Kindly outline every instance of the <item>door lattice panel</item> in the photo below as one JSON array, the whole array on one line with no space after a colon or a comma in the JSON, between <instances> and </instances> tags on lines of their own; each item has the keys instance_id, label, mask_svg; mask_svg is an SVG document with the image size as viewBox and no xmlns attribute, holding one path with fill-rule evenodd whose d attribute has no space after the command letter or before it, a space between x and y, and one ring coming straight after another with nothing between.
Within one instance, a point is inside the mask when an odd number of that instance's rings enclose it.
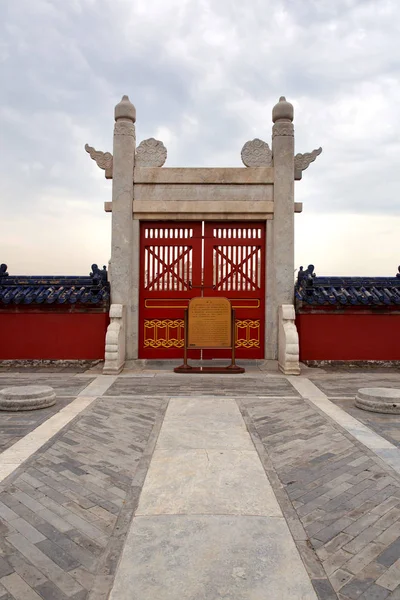
<instances>
[{"instance_id":1,"label":"door lattice panel","mask_svg":"<svg viewBox=\"0 0 400 600\"><path fill-rule=\"evenodd\" d=\"M230 300L236 311L236 344L238 357L255 358L264 358L265 274L265 223L205 223L204 234L205 295L225 296ZM210 351L204 351L204 358L210 358Z\"/></svg>"},{"instance_id":2,"label":"door lattice panel","mask_svg":"<svg viewBox=\"0 0 400 600\"><path fill-rule=\"evenodd\" d=\"M141 223L140 321L140 358L177 358L183 356L184 333L183 328L183 313L191 298L202 295L228 297L236 311L237 358L264 358L265 272L265 223L204 223L199 222L177 223ZM228 351L203 350L203 358L228 356ZM192 358L200 357L200 351L190 351Z\"/></svg>"},{"instance_id":3,"label":"door lattice panel","mask_svg":"<svg viewBox=\"0 0 400 600\"><path fill-rule=\"evenodd\" d=\"M158 227L144 227L145 244L144 249L144 289L148 291L167 292L173 291L178 292L189 289L189 283L192 279L193 247L188 243L193 236L193 227Z\"/></svg>"},{"instance_id":4,"label":"door lattice panel","mask_svg":"<svg viewBox=\"0 0 400 600\"><path fill-rule=\"evenodd\" d=\"M192 295L191 282L200 279L201 265L202 228L200 223L150 223L141 223L141 253L139 334L140 354L141 358L173 358L182 356L184 342L183 329L183 311Z\"/></svg>"}]
</instances>

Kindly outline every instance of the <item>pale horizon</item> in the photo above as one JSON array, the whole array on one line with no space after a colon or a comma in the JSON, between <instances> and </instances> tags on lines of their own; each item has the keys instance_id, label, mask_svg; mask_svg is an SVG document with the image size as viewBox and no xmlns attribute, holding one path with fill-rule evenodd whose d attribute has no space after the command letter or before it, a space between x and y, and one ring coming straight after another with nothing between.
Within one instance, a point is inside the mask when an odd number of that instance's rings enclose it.
<instances>
[{"instance_id":1,"label":"pale horizon","mask_svg":"<svg viewBox=\"0 0 400 600\"><path fill-rule=\"evenodd\" d=\"M102 151L112 151L113 109L125 93L137 108L137 143L151 136L163 141L169 153L165 167L241 166L240 151L246 141L258 137L271 144L271 110L282 94L294 105L296 152L308 152L322 145L323 152L295 184L295 201L303 203L303 213L295 216L296 268L314 263L317 275L395 276L400 262L400 68L398 56L400 5L393 0L339 0L334 3L254 0L245 5L237 0L172 0L168 4L159 0L74 0L66 4L48 0L4 0L0 13L0 67L2 86L0 93L0 199L2 214L0 234L0 262L8 265L9 275L88 275L92 264L108 265L111 243L111 215L104 213L104 203L111 200L111 183L83 149L86 142Z\"/></svg>"}]
</instances>

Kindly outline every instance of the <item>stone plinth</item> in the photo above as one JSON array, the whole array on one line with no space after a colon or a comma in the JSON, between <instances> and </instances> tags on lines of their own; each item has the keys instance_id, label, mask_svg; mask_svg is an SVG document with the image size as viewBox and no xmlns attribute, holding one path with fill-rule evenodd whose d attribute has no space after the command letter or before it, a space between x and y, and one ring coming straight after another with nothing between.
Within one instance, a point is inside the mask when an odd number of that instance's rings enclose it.
<instances>
[{"instance_id":1,"label":"stone plinth","mask_svg":"<svg viewBox=\"0 0 400 600\"><path fill-rule=\"evenodd\" d=\"M400 414L400 389L384 388L362 388L358 390L355 400L355 404L358 408L374 412L396 414Z\"/></svg>"},{"instance_id":2,"label":"stone plinth","mask_svg":"<svg viewBox=\"0 0 400 600\"><path fill-rule=\"evenodd\" d=\"M28 385L30 386L22 386L10 387L0 390L0 410L5 411L15 411L34 410L48 407L54 405L56 401L56 394L52 387L42 386Z\"/></svg>"}]
</instances>

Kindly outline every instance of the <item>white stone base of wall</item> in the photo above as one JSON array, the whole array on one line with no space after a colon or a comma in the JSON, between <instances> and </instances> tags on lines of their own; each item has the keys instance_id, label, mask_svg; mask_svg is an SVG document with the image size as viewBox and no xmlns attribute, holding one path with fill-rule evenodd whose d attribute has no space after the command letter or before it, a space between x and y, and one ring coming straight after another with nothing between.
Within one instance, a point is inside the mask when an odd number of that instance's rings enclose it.
<instances>
[{"instance_id":1,"label":"white stone base of wall","mask_svg":"<svg viewBox=\"0 0 400 600\"><path fill-rule=\"evenodd\" d=\"M278 350L279 369L286 375L300 375L299 354L299 338L295 321L295 310L293 305L281 305L279 308L279 327Z\"/></svg>"},{"instance_id":2,"label":"white stone base of wall","mask_svg":"<svg viewBox=\"0 0 400 600\"><path fill-rule=\"evenodd\" d=\"M112 304L110 308L110 323L107 329L105 341L105 361L103 369L103 374L110 374L114 375L120 373L124 367L126 351L125 347L126 327L126 313L125 306L118 304Z\"/></svg>"}]
</instances>

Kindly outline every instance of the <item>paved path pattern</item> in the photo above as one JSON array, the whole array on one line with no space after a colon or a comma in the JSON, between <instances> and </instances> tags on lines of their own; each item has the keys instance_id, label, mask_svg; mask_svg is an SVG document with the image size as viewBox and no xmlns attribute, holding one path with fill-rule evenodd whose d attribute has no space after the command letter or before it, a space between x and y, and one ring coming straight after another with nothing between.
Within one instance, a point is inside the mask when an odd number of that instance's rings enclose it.
<instances>
[{"instance_id":1,"label":"paved path pattern","mask_svg":"<svg viewBox=\"0 0 400 600\"><path fill-rule=\"evenodd\" d=\"M52 376L49 383L49 377L37 376L33 379L35 385L50 385L56 391L57 397L56 405L40 410L14 412L0 411L0 453L32 431L37 427L70 403L78 393L82 391L86 386L90 384L93 378L81 377ZM0 377L0 388L28 385L32 376L27 377L19 374L14 376L4 376Z\"/></svg>"},{"instance_id":2,"label":"paved path pattern","mask_svg":"<svg viewBox=\"0 0 400 600\"><path fill-rule=\"evenodd\" d=\"M99 600L108 596L116 565L139 492L132 483L155 422L163 409L163 400L112 398L100 398L43 449L35 455L0 487L0 599L34 600L39 598L61 600L68 598L79 600L89 597Z\"/></svg>"},{"instance_id":3,"label":"paved path pattern","mask_svg":"<svg viewBox=\"0 0 400 600\"><path fill-rule=\"evenodd\" d=\"M154 565L169 572L171 586L178 583L192 600L241 600L246 597L280 599L317 597L321 600L400 600L400 478L382 454L382 460L320 409L298 385L299 393L286 377L264 372L242 376L184 376L150 371L119 376L111 386L105 377L82 375L46 375L42 373L0 376L0 386L28 383L57 386L63 402L86 394L89 405L0 484L0 600L106 600L111 593L112 600L123 600L127 573L142 585L140 600L146 600L143 590L157 589L152 597L163 600L161 582ZM400 374L339 374L309 374L315 385L338 404L361 387L387 386L400 387ZM366 425L396 441L394 421L388 434L380 418L371 414ZM21 426L16 438L36 426L33 422ZM0 442L7 439L7 423L0 424ZM294 571L297 592L287 583ZM47 425L43 411L41 427ZM186 598L180 593L169 598Z\"/></svg>"},{"instance_id":4,"label":"paved path pattern","mask_svg":"<svg viewBox=\"0 0 400 600\"><path fill-rule=\"evenodd\" d=\"M325 393L331 401L339 406L348 413L375 431L390 442L400 448L400 415L396 415L373 413L357 408L354 403L354 398L357 390L363 387L387 387L400 389L400 373L396 375L386 375L369 373L364 375L356 374L342 374L338 377L326 376L316 376L312 377L313 383Z\"/></svg>"},{"instance_id":5,"label":"paved path pattern","mask_svg":"<svg viewBox=\"0 0 400 600\"><path fill-rule=\"evenodd\" d=\"M226 598L231 599L250 598L257 600L268 598L284 598L288 600L317 600L303 564L297 552L288 528L235 401L216 397L210 399L192 398L171 399L124 551L110 600L165 600L174 599L185 600Z\"/></svg>"},{"instance_id":6,"label":"paved path pattern","mask_svg":"<svg viewBox=\"0 0 400 600\"><path fill-rule=\"evenodd\" d=\"M400 482L396 474L328 418L302 399L294 398L283 403L279 397L266 403L262 400L244 399L242 405L263 445L273 467L291 502L287 503L284 494L280 496L283 509L320 599L331 598L374 600L400 598Z\"/></svg>"}]
</instances>

